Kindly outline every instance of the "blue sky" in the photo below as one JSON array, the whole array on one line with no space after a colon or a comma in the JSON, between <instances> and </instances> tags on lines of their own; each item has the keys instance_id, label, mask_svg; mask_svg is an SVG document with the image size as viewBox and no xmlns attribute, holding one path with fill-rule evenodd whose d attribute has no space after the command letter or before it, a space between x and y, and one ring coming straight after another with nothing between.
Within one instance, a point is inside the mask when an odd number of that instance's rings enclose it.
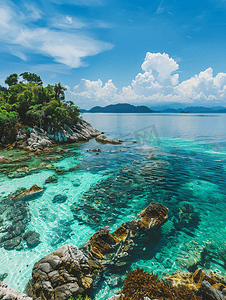
<instances>
[{"instance_id":1,"label":"blue sky","mask_svg":"<svg viewBox=\"0 0 226 300\"><path fill-rule=\"evenodd\" d=\"M207 106L226 105L226 0L189 1L173 0L148 1L144 0L137 1L133 0L62 0L16 1L1 0L0 5L0 84L4 85L4 80L10 73L34 72L42 77L44 84L60 82L68 88L67 99L72 100L81 108L90 108L96 105L105 105L113 103L124 103L152 105L179 103L189 105L203 105Z\"/></svg>"}]
</instances>

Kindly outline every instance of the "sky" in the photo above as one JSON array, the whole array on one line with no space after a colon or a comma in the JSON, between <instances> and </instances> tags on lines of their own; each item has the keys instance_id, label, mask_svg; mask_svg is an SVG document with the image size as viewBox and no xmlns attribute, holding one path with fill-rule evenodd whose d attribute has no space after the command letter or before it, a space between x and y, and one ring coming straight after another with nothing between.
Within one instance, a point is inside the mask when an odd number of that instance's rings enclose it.
<instances>
[{"instance_id":1,"label":"sky","mask_svg":"<svg viewBox=\"0 0 226 300\"><path fill-rule=\"evenodd\" d=\"M174 0L59 0L39 0L33 1L19 0L0 0L0 84L5 85L4 81L7 76L13 73L31 72L41 76L45 85L61 82L67 89L66 98L73 101L81 108L89 109L97 105L102 106L119 103L128 103L136 105L146 105L150 107L159 105L194 106L226 106L226 0L192 0L188 1Z\"/></svg>"}]
</instances>

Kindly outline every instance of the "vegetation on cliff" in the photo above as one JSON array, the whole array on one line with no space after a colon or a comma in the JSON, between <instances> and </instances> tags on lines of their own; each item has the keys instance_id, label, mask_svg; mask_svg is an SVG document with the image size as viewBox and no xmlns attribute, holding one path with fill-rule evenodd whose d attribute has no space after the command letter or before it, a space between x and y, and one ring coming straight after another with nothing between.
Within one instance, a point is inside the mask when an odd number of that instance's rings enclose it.
<instances>
[{"instance_id":1,"label":"vegetation on cliff","mask_svg":"<svg viewBox=\"0 0 226 300\"><path fill-rule=\"evenodd\" d=\"M65 92L66 88L59 83L54 85L48 84L45 88L40 76L29 72L25 72L19 75L15 74L12 74L7 77L5 81L9 88L0 86L0 141L5 142L12 142L18 129L37 126L47 130L48 125L51 124L51 126L58 127L64 124L70 124L75 123L80 113L78 107L71 101L65 101Z\"/></svg>"}]
</instances>

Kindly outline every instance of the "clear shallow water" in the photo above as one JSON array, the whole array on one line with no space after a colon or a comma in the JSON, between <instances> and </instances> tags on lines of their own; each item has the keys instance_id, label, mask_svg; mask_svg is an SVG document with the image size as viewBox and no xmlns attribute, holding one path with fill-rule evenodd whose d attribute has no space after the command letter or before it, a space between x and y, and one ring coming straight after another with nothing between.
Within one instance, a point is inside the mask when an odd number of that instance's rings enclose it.
<instances>
[{"instance_id":1,"label":"clear shallow water","mask_svg":"<svg viewBox=\"0 0 226 300\"><path fill-rule=\"evenodd\" d=\"M56 172L51 170L45 170L19 178L9 179L4 175L0 176L0 193L6 195L21 187L29 188L33 184L46 187L44 193L36 199L28 202L31 219L26 230L35 230L40 234L41 244L30 250L25 244L23 250L19 251L14 250L8 251L1 248L0 274L7 272L8 276L4 281L21 292L30 278L33 264L42 257L66 243L80 246L103 225L109 225L113 230L126 221L134 218L138 212L144 208L152 201L158 201L169 208L169 221L162 226L161 230L140 243L126 266L114 269L105 274L95 295L96 299L105 299L120 287L121 283L119 277L137 266L156 272L163 276L179 269L190 270L199 266L207 270L212 269L226 276L226 256L225 251L226 225L225 219L226 195L226 115L222 114L154 114L84 114L83 118L110 137L125 140L122 145L116 146L99 144L94 140L76 145L66 145L63 149L70 149L69 153L53 164L63 169L72 171L58 175L58 183L45 184L45 180ZM186 221L180 214L180 206L186 203L194 206L192 220ZM63 194L67 196L66 202L61 204L52 202L54 195ZM90 148L99 148L103 151L98 155L92 152L86 152Z\"/></svg>"}]
</instances>

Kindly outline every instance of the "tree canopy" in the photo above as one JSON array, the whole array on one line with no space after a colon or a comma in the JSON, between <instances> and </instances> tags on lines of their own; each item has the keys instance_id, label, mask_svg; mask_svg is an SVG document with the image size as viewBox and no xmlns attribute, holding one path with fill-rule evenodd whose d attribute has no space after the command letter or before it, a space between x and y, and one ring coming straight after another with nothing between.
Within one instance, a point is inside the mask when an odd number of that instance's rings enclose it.
<instances>
[{"instance_id":1,"label":"tree canopy","mask_svg":"<svg viewBox=\"0 0 226 300\"><path fill-rule=\"evenodd\" d=\"M28 72L23 72L18 77L17 73L9 75L4 82L10 87L8 89L4 87L0 86L0 142L3 138L3 137L7 139L6 128L7 130L18 127L29 127L38 126L47 129L49 124L54 127L58 127L64 124L71 124L76 122L80 113L78 107L71 101L65 101L65 94L66 88L60 83L53 85L48 85L44 88L42 80L38 75ZM23 81L19 81L21 76Z\"/></svg>"}]
</instances>

